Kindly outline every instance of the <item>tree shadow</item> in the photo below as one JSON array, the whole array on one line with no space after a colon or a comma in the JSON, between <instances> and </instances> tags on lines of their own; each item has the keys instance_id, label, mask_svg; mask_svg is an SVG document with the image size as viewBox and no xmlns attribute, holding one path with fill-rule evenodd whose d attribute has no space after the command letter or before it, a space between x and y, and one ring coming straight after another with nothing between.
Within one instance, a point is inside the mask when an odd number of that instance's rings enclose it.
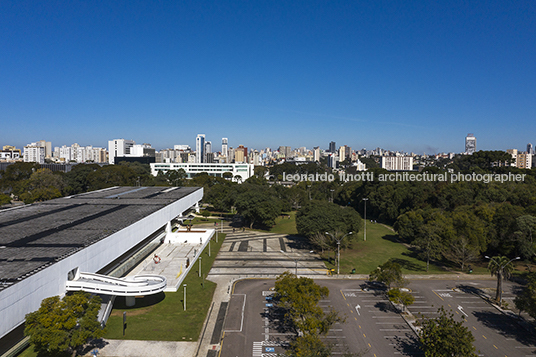
<instances>
[{"instance_id":1,"label":"tree shadow","mask_svg":"<svg viewBox=\"0 0 536 357\"><path fill-rule=\"evenodd\" d=\"M287 333L294 332L292 326L292 322L285 316L286 310L278 306L274 302L274 305L266 310L260 313L262 318L268 318L269 328L278 332L279 333Z\"/></svg>"},{"instance_id":2,"label":"tree shadow","mask_svg":"<svg viewBox=\"0 0 536 357\"><path fill-rule=\"evenodd\" d=\"M110 343L102 339L95 339L93 340L92 340L77 352L78 354L83 356L87 355L92 351L96 349L101 349Z\"/></svg>"},{"instance_id":3,"label":"tree shadow","mask_svg":"<svg viewBox=\"0 0 536 357\"><path fill-rule=\"evenodd\" d=\"M387 234L389 235L385 235L381 238L390 241L394 243L402 243L402 242L398 236L399 235L393 234Z\"/></svg>"},{"instance_id":4,"label":"tree shadow","mask_svg":"<svg viewBox=\"0 0 536 357\"><path fill-rule=\"evenodd\" d=\"M393 258L390 260L397 263L404 269L414 271L425 271L425 268L415 263L405 259L399 258Z\"/></svg>"},{"instance_id":5,"label":"tree shadow","mask_svg":"<svg viewBox=\"0 0 536 357\"><path fill-rule=\"evenodd\" d=\"M403 336L395 336L391 341L394 342L395 347L400 354L404 356L423 356L424 352L421 349L421 345L417 337L412 333L407 333Z\"/></svg>"},{"instance_id":6,"label":"tree shadow","mask_svg":"<svg viewBox=\"0 0 536 357\"><path fill-rule=\"evenodd\" d=\"M313 247L305 237L297 235L287 235L286 237L288 246L293 249L304 250L313 250Z\"/></svg>"},{"instance_id":7,"label":"tree shadow","mask_svg":"<svg viewBox=\"0 0 536 357\"><path fill-rule=\"evenodd\" d=\"M136 298L134 306L126 306L126 301L125 297L120 296L116 297L114 304L113 309L128 310L147 307L155 305L159 303L165 299L165 295L164 291L159 293L145 296L140 298Z\"/></svg>"},{"instance_id":8,"label":"tree shadow","mask_svg":"<svg viewBox=\"0 0 536 357\"><path fill-rule=\"evenodd\" d=\"M390 302L386 302L382 301L381 302L377 302L374 306L382 312L393 312L397 313L397 311Z\"/></svg>"},{"instance_id":9,"label":"tree shadow","mask_svg":"<svg viewBox=\"0 0 536 357\"><path fill-rule=\"evenodd\" d=\"M482 324L491 329L492 329L506 338L513 338L520 343L526 346L533 347L532 353L536 353L536 336L534 336L533 331L528 332L524 326L522 326L522 320L516 320L516 318L507 316L495 311L489 311L484 310L471 312Z\"/></svg>"},{"instance_id":10,"label":"tree shadow","mask_svg":"<svg viewBox=\"0 0 536 357\"><path fill-rule=\"evenodd\" d=\"M473 295L478 296L487 301L489 300L487 294L482 290L481 289L474 286L462 284L457 284L456 288L460 289L462 292Z\"/></svg>"}]
</instances>

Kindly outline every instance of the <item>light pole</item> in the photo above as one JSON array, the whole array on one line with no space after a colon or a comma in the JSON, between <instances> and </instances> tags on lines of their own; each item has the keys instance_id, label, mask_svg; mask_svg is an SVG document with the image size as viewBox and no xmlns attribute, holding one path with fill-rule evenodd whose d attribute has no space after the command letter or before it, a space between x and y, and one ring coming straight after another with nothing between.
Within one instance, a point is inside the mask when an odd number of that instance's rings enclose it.
<instances>
[{"instance_id":1,"label":"light pole","mask_svg":"<svg viewBox=\"0 0 536 357\"><path fill-rule=\"evenodd\" d=\"M505 260L501 258L509 259L506 257L496 257L490 258L489 256L485 256L486 259L489 259L494 262L498 268L496 270L497 280L498 278L497 285L497 289L496 298L495 298L499 305L500 306L501 306L502 298L502 285L501 283L503 278L504 268L513 261L521 259L521 257L517 257L509 260L508 262L501 264L500 260ZM500 258L499 262L496 258ZM493 271L492 274L493 276Z\"/></svg>"},{"instance_id":2,"label":"light pole","mask_svg":"<svg viewBox=\"0 0 536 357\"><path fill-rule=\"evenodd\" d=\"M332 189L330 189L331 195L331 202L333 203L334 202L333 198L333 194L334 190Z\"/></svg>"},{"instance_id":3,"label":"light pole","mask_svg":"<svg viewBox=\"0 0 536 357\"><path fill-rule=\"evenodd\" d=\"M309 199L311 202L311 190L310 190L312 185L307 185L309 193Z\"/></svg>"},{"instance_id":4,"label":"light pole","mask_svg":"<svg viewBox=\"0 0 536 357\"><path fill-rule=\"evenodd\" d=\"M364 241L366 241L366 225L367 221L366 214L366 202L368 199L369 198L365 198L361 199L364 201Z\"/></svg>"},{"instance_id":5,"label":"light pole","mask_svg":"<svg viewBox=\"0 0 536 357\"><path fill-rule=\"evenodd\" d=\"M279 251L288 257L295 262L295 275L297 276L298 259L295 259L291 257L282 250Z\"/></svg>"},{"instance_id":6,"label":"light pole","mask_svg":"<svg viewBox=\"0 0 536 357\"><path fill-rule=\"evenodd\" d=\"M187 284L185 284L183 285L184 291L184 311L186 311L186 290Z\"/></svg>"},{"instance_id":7,"label":"light pole","mask_svg":"<svg viewBox=\"0 0 536 357\"><path fill-rule=\"evenodd\" d=\"M202 259L201 254L200 252L199 259L199 277L201 277L201 271L202 265L201 266Z\"/></svg>"},{"instance_id":8,"label":"light pole","mask_svg":"<svg viewBox=\"0 0 536 357\"><path fill-rule=\"evenodd\" d=\"M353 232L350 232L344 235L342 238L338 239L333 235L327 232L325 232L326 234L331 236L335 241L336 239L338 249L337 256L337 275L339 275L340 261L340 242L347 236L353 234Z\"/></svg>"}]
</instances>

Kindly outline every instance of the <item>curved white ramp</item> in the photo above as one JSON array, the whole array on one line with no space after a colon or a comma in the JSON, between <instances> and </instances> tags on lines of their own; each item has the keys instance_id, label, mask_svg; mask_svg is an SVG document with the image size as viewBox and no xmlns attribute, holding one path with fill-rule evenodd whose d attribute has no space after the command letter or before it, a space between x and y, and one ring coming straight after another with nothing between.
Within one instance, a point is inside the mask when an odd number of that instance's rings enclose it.
<instances>
[{"instance_id":1,"label":"curved white ramp","mask_svg":"<svg viewBox=\"0 0 536 357\"><path fill-rule=\"evenodd\" d=\"M128 296L149 295L163 292L168 282L164 276L156 275L137 275L132 277L118 278L97 274L80 272L74 280L67 281L66 286L66 291L76 291L81 290L92 293L119 296Z\"/></svg>"}]
</instances>

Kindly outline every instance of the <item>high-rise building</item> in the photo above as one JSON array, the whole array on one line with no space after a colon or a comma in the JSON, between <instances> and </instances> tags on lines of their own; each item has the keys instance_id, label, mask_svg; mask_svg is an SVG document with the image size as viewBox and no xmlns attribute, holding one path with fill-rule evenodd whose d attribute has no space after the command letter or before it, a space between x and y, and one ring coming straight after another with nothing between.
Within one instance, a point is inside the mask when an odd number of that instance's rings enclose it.
<instances>
[{"instance_id":1,"label":"high-rise building","mask_svg":"<svg viewBox=\"0 0 536 357\"><path fill-rule=\"evenodd\" d=\"M469 133L465 139L465 154L471 155L476 152L476 137L471 133Z\"/></svg>"},{"instance_id":2,"label":"high-rise building","mask_svg":"<svg viewBox=\"0 0 536 357\"><path fill-rule=\"evenodd\" d=\"M313 152L313 161L318 162L320 161L320 149L317 145L317 147L314 147Z\"/></svg>"},{"instance_id":3,"label":"high-rise building","mask_svg":"<svg viewBox=\"0 0 536 357\"><path fill-rule=\"evenodd\" d=\"M535 151L534 153L534 148L532 144L530 143L528 144L527 145L527 153L531 155L534 155Z\"/></svg>"},{"instance_id":4,"label":"high-rise building","mask_svg":"<svg viewBox=\"0 0 536 357\"><path fill-rule=\"evenodd\" d=\"M24 161L25 162L35 162L40 164L44 164L45 156L45 147L40 146L39 143L32 143L24 147L23 157Z\"/></svg>"},{"instance_id":5,"label":"high-rise building","mask_svg":"<svg viewBox=\"0 0 536 357\"><path fill-rule=\"evenodd\" d=\"M221 154L227 161L228 159L228 138L222 138L222 145Z\"/></svg>"},{"instance_id":6,"label":"high-rise building","mask_svg":"<svg viewBox=\"0 0 536 357\"><path fill-rule=\"evenodd\" d=\"M131 154L131 148L135 145L135 141L131 140L119 139L115 139L110 141L109 142L108 150L109 154L109 163L113 165L115 161L115 157L123 157Z\"/></svg>"},{"instance_id":7,"label":"high-rise building","mask_svg":"<svg viewBox=\"0 0 536 357\"><path fill-rule=\"evenodd\" d=\"M235 149L234 153L235 157L235 163L247 163L247 159L248 155L247 148L242 145L239 145L239 147Z\"/></svg>"},{"instance_id":8,"label":"high-rise building","mask_svg":"<svg viewBox=\"0 0 536 357\"><path fill-rule=\"evenodd\" d=\"M339 160L336 154L334 153L330 153L328 157L328 167L333 168L337 168L337 164Z\"/></svg>"},{"instance_id":9,"label":"high-rise building","mask_svg":"<svg viewBox=\"0 0 536 357\"><path fill-rule=\"evenodd\" d=\"M507 152L511 155L514 160L512 164L511 165L521 169L531 169L532 165L532 155L527 152L520 152L516 149L508 149Z\"/></svg>"},{"instance_id":10,"label":"high-rise building","mask_svg":"<svg viewBox=\"0 0 536 357\"><path fill-rule=\"evenodd\" d=\"M51 142L48 142L44 140L41 140L37 142L38 145L45 148L45 158L51 158L52 156L52 149Z\"/></svg>"},{"instance_id":11,"label":"high-rise building","mask_svg":"<svg viewBox=\"0 0 536 357\"><path fill-rule=\"evenodd\" d=\"M198 134L196 138L196 163L202 163L204 162L205 146L205 134Z\"/></svg>"},{"instance_id":12,"label":"high-rise building","mask_svg":"<svg viewBox=\"0 0 536 357\"><path fill-rule=\"evenodd\" d=\"M336 152L336 143L333 141L332 140L329 144L329 151L330 153L335 154Z\"/></svg>"},{"instance_id":13,"label":"high-rise building","mask_svg":"<svg viewBox=\"0 0 536 357\"><path fill-rule=\"evenodd\" d=\"M207 141L205 142L204 155L204 163L213 163L214 161L214 156L212 152L212 146L211 141Z\"/></svg>"}]
</instances>

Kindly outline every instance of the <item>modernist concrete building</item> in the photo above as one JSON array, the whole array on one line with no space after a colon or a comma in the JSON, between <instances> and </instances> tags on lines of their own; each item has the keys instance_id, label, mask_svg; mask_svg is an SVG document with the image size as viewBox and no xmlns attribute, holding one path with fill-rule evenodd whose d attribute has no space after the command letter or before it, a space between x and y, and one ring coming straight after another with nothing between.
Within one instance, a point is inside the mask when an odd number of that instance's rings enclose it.
<instances>
[{"instance_id":1,"label":"modernist concrete building","mask_svg":"<svg viewBox=\"0 0 536 357\"><path fill-rule=\"evenodd\" d=\"M38 309L43 299L52 296L65 294L66 286L82 274L107 274L149 243L164 237L166 228L173 219L181 216L192 208L196 208L203 195L203 188L149 187L114 187L101 190L0 211L0 318L0 338L5 337L24 323L25 314ZM166 282L156 281L160 290Z\"/></svg>"},{"instance_id":2,"label":"modernist concrete building","mask_svg":"<svg viewBox=\"0 0 536 357\"><path fill-rule=\"evenodd\" d=\"M231 164L207 163L155 163L150 165L151 167L151 173L155 176L161 171L165 173L170 170L177 170L182 169L186 172L187 178L193 178L196 174L204 172L211 176L222 177L224 173L229 172L233 175L233 179L236 176L240 176L242 182L246 180L254 174L254 164L238 163Z\"/></svg>"}]
</instances>

